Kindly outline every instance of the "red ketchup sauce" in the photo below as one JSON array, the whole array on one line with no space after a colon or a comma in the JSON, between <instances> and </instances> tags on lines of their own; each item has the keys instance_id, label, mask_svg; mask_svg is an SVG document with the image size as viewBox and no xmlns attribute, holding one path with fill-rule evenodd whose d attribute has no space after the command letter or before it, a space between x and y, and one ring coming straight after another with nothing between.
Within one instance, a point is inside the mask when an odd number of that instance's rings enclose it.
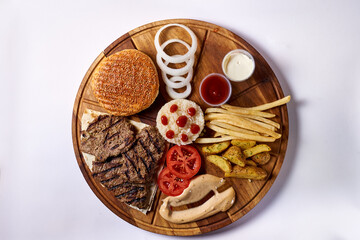
<instances>
[{"instance_id":1,"label":"red ketchup sauce","mask_svg":"<svg viewBox=\"0 0 360 240\"><path fill-rule=\"evenodd\" d=\"M185 116L179 116L177 120L176 119L176 124L180 127L184 127L186 125L187 121L187 117Z\"/></svg>"},{"instance_id":2,"label":"red ketchup sauce","mask_svg":"<svg viewBox=\"0 0 360 240\"><path fill-rule=\"evenodd\" d=\"M217 105L225 102L231 93L230 87L227 80L219 75L213 74L215 75L210 75L208 76L204 79L200 88L200 93L205 101L210 104Z\"/></svg>"},{"instance_id":3,"label":"red ketchup sauce","mask_svg":"<svg viewBox=\"0 0 360 240\"><path fill-rule=\"evenodd\" d=\"M170 139L172 139L174 136L174 131L170 130L169 129L166 133L166 137Z\"/></svg>"},{"instance_id":4,"label":"red ketchup sauce","mask_svg":"<svg viewBox=\"0 0 360 240\"><path fill-rule=\"evenodd\" d=\"M196 124L191 124L190 130L192 134L196 134L200 131L200 127Z\"/></svg>"},{"instance_id":5,"label":"red ketchup sauce","mask_svg":"<svg viewBox=\"0 0 360 240\"><path fill-rule=\"evenodd\" d=\"M168 121L167 117L163 115L162 117L161 115L161 121L163 125L168 125Z\"/></svg>"},{"instance_id":6,"label":"red ketchup sauce","mask_svg":"<svg viewBox=\"0 0 360 240\"><path fill-rule=\"evenodd\" d=\"M178 107L176 104L173 104L170 108L170 112L173 113L177 111Z\"/></svg>"},{"instance_id":7,"label":"red ketchup sauce","mask_svg":"<svg viewBox=\"0 0 360 240\"><path fill-rule=\"evenodd\" d=\"M188 136L186 134L182 134L181 136L181 140L184 142L188 141Z\"/></svg>"},{"instance_id":8,"label":"red ketchup sauce","mask_svg":"<svg viewBox=\"0 0 360 240\"><path fill-rule=\"evenodd\" d=\"M192 107L190 107L187 111L187 112L190 116L194 116L196 113L196 109Z\"/></svg>"}]
</instances>

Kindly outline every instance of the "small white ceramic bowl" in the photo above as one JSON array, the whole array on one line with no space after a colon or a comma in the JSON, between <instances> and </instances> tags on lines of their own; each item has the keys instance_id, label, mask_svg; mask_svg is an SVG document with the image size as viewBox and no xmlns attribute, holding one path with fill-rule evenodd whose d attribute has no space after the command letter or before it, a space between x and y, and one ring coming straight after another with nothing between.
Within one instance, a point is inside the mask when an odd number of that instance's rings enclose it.
<instances>
[{"instance_id":1,"label":"small white ceramic bowl","mask_svg":"<svg viewBox=\"0 0 360 240\"><path fill-rule=\"evenodd\" d=\"M253 73L255 69L255 61L253 57L250 53L245 50L241 49L235 49L226 54L222 62L222 69L226 77L232 81L237 82L244 81L250 78ZM240 54L244 55L249 58L249 62L246 58L246 64L249 65L245 67L248 69L237 69L240 71L246 70L246 72L240 75L243 75L239 78L238 78L227 71L227 67L231 59L237 55ZM245 63L244 61L243 63L239 63L239 68L244 67Z\"/></svg>"}]
</instances>

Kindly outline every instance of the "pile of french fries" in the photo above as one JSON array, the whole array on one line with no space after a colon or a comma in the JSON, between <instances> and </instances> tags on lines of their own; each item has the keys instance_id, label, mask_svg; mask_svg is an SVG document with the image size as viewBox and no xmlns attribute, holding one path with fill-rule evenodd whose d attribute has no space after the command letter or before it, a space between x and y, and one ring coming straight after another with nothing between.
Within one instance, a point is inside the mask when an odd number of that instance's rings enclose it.
<instances>
[{"instance_id":1,"label":"pile of french fries","mask_svg":"<svg viewBox=\"0 0 360 240\"><path fill-rule=\"evenodd\" d=\"M206 126L216 132L213 137L208 137L198 138L195 142L199 144L212 144L203 147L202 150L206 155L206 159L217 166L225 173L225 177L245 178L251 180L263 180L269 175L261 166L269 162L271 148L265 144L258 144L255 142L273 142L277 139L281 138L281 134L276 132L280 128L280 124L270 119L275 117L275 114L263 111L288 103L292 97L288 96L273 102L254 107L246 108L224 104L219 108L210 108L206 109L205 114Z\"/></svg>"},{"instance_id":2,"label":"pile of french fries","mask_svg":"<svg viewBox=\"0 0 360 240\"><path fill-rule=\"evenodd\" d=\"M290 95L273 102L253 107L248 108L233 106L227 104L223 105L219 108L206 108L205 114L206 126L216 132L215 133L214 137L208 138L198 138L195 142L199 144L204 144L222 142L235 139L252 140L262 142L273 142L277 139L281 138L281 134L275 132L280 128L280 124L270 119L276 116L275 114L263 111L288 103L292 97Z\"/></svg>"},{"instance_id":3,"label":"pile of french fries","mask_svg":"<svg viewBox=\"0 0 360 240\"><path fill-rule=\"evenodd\" d=\"M206 160L214 164L218 167L225 173L225 177L230 177L243 178L253 180L262 180L266 178L269 174L260 165L264 165L270 161L270 153L271 149L268 145L264 144L256 144L256 141L250 140L238 140L234 140L217 143L210 145L202 147L203 153L207 155Z\"/></svg>"}]
</instances>

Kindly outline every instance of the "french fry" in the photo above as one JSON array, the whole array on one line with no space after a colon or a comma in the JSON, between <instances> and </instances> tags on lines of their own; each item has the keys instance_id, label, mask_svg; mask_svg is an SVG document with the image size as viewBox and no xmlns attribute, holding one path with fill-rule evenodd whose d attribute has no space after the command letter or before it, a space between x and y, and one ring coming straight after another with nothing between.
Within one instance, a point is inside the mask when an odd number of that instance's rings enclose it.
<instances>
[{"instance_id":1,"label":"french fry","mask_svg":"<svg viewBox=\"0 0 360 240\"><path fill-rule=\"evenodd\" d=\"M241 150L245 150L252 147L256 145L256 141L250 140L243 140L239 139L235 139L231 141L231 144L235 146L237 146L241 148Z\"/></svg>"},{"instance_id":2,"label":"french fry","mask_svg":"<svg viewBox=\"0 0 360 240\"><path fill-rule=\"evenodd\" d=\"M230 148L226 150L226 152L221 156L224 158L235 164L239 165L239 166L243 167L246 165L246 161L243 153L242 152L241 148L240 148L236 146L231 146Z\"/></svg>"},{"instance_id":3,"label":"french fry","mask_svg":"<svg viewBox=\"0 0 360 240\"><path fill-rule=\"evenodd\" d=\"M249 118L244 118L247 119L249 121L259 125L270 130L275 132L276 130L277 129L273 126L263 122L260 122L256 120Z\"/></svg>"},{"instance_id":4,"label":"french fry","mask_svg":"<svg viewBox=\"0 0 360 240\"><path fill-rule=\"evenodd\" d=\"M270 103L268 103L254 107L248 108L250 110L256 110L261 111L273 108L279 106L280 106L287 103L291 100L291 96L289 95L283 98Z\"/></svg>"},{"instance_id":5,"label":"french fry","mask_svg":"<svg viewBox=\"0 0 360 240\"><path fill-rule=\"evenodd\" d=\"M231 172L225 172L225 177L232 177L249 179L256 180L264 180L267 176L268 175L266 171L260 167L250 166L241 167L237 165L235 165L232 170Z\"/></svg>"},{"instance_id":6,"label":"french fry","mask_svg":"<svg viewBox=\"0 0 360 240\"><path fill-rule=\"evenodd\" d=\"M215 132L214 136L212 137L218 137L227 136L220 133L216 132Z\"/></svg>"},{"instance_id":7,"label":"french fry","mask_svg":"<svg viewBox=\"0 0 360 240\"><path fill-rule=\"evenodd\" d=\"M253 156L259 153L271 151L271 149L268 145L264 144L261 144L257 145L251 148L244 150L243 152L246 158Z\"/></svg>"},{"instance_id":8,"label":"french fry","mask_svg":"<svg viewBox=\"0 0 360 240\"><path fill-rule=\"evenodd\" d=\"M223 171L226 173L228 173L232 171L232 167L229 161L220 156L216 155L210 155L205 158L210 162L214 164L218 167Z\"/></svg>"},{"instance_id":9,"label":"french fry","mask_svg":"<svg viewBox=\"0 0 360 240\"><path fill-rule=\"evenodd\" d=\"M226 123L243 128L258 132L267 134L277 139L281 137L281 134L277 133L245 119L241 117L228 115L229 114L218 114L212 113L214 114L210 114L205 117L205 120L216 120L221 119L226 120Z\"/></svg>"},{"instance_id":10,"label":"french fry","mask_svg":"<svg viewBox=\"0 0 360 240\"><path fill-rule=\"evenodd\" d=\"M261 122L272 126L278 129L280 128L280 124L267 118L261 117L260 116L248 115L238 114L238 116L243 117L249 119L256 120L257 122Z\"/></svg>"},{"instance_id":11,"label":"french fry","mask_svg":"<svg viewBox=\"0 0 360 240\"><path fill-rule=\"evenodd\" d=\"M223 135L219 137L207 138L197 138L195 141L195 143L202 144L216 143L228 141L233 139L237 139L237 137L231 136L226 136L228 135L224 136Z\"/></svg>"},{"instance_id":12,"label":"french fry","mask_svg":"<svg viewBox=\"0 0 360 240\"><path fill-rule=\"evenodd\" d=\"M229 135L244 139L253 140L263 142L273 142L277 139L273 137L260 136L247 134L246 134L230 130L222 128L210 123L207 123L206 126L215 131L218 132Z\"/></svg>"},{"instance_id":13,"label":"french fry","mask_svg":"<svg viewBox=\"0 0 360 240\"><path fill-rule=\"evenodd\" d=\"M202 151L207 154L217 154L222 152L227 149L230 145L230 141L225 141L227 142L223 142L217 143L207 146L202 147Z\"/></svg>"},{"instance_id":14,"label":"french fry","mask_svg":"<svg viewBox=\"0 0 360 240\"><path fill-rule=\"evenodd\" d=\"M256 135L260 135L259 133L249 130L238 127L232 125L227 123L227 121L223 119L218 119L220 120L214 120L210 121L210 123L218 126L221 127L235 131L244 133L249 134Z\"/></svg>"},{"instance_id":15,"label":"french fry","mask_svg":"<svg viewBox=\"0 0 360 240\"><path fill-rule=\"evenodd\" d=\"M249 109L235 106L227 105L229 104L225 104L221 106L222 108L226 109L231 112L235 113L239 113L249 115L262 116L260 117L271 118L276 116L276 115L271 113L258 111L258 110Z\"/></svg>"},{"instance_id":16,"label":"french fry","mask_svg":"<svg viewBox=\"0 0 360 240\"><path fill-rule=\"evenodd\" d=\"M211 113L222 113L229 114L238 115L237 113L233 113L228 111L228 110L220 108L207 108L205 111L206 114ZM248 114L243 114L246 115Z\"/></svg>"},{"instance_id":17,"label":"french fry","mask_svg":"<svg viewBox=\"0 0 360 240\"><path fill-rule=\"evenodd\" d=\"M207 108L205 112L206 114L213 113L221 113L233 115L245 118L248 118L253 119L259 122L267 123L269 125L273 126L278 129L280 128L280 124L271 120L270 119L259 116L253 115L250 114L250 115L238 113L231 112L227 110L220 108Z\"/></svg>"}]
</instances>

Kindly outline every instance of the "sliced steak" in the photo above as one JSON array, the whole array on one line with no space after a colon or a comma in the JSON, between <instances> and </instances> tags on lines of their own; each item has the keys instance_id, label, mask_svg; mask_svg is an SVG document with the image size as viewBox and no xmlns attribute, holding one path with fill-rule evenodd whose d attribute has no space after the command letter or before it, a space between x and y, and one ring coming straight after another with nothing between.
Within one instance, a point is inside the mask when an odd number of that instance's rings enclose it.
<instances>
[{"instance_id":1,"label":"sliced steak","mask_svg":"<svg viewBox=\"0 0 360 240\"><path fill-rule=\"evenodd\" d=\"M135 141L135 136L134 127L128 122L126 118L118 116L106 115L99 115L94 121L90 123L87 129L81 132L81 151L91 154L95 156L97 161L103 162L109 157L116 156L129 150Z\"/></svg>"},{"instance_id":2,"label":"sliced steak","mask_svg":"<svg viewBox=\"0 0 360 240\"><path fill-rule=\"evenodd\" d=\"M146 205L148 196L147 194L149 186L153 181L160 160L165 149L165 141L155 127L145 127L137 134L135 142L128 151L122 153L117 156L109 158L102 162L94 161L92 170L93 176L96 179L110 191L112 191L117 199L128 204L142 208Z\"/></svg>"}]
</instances>

